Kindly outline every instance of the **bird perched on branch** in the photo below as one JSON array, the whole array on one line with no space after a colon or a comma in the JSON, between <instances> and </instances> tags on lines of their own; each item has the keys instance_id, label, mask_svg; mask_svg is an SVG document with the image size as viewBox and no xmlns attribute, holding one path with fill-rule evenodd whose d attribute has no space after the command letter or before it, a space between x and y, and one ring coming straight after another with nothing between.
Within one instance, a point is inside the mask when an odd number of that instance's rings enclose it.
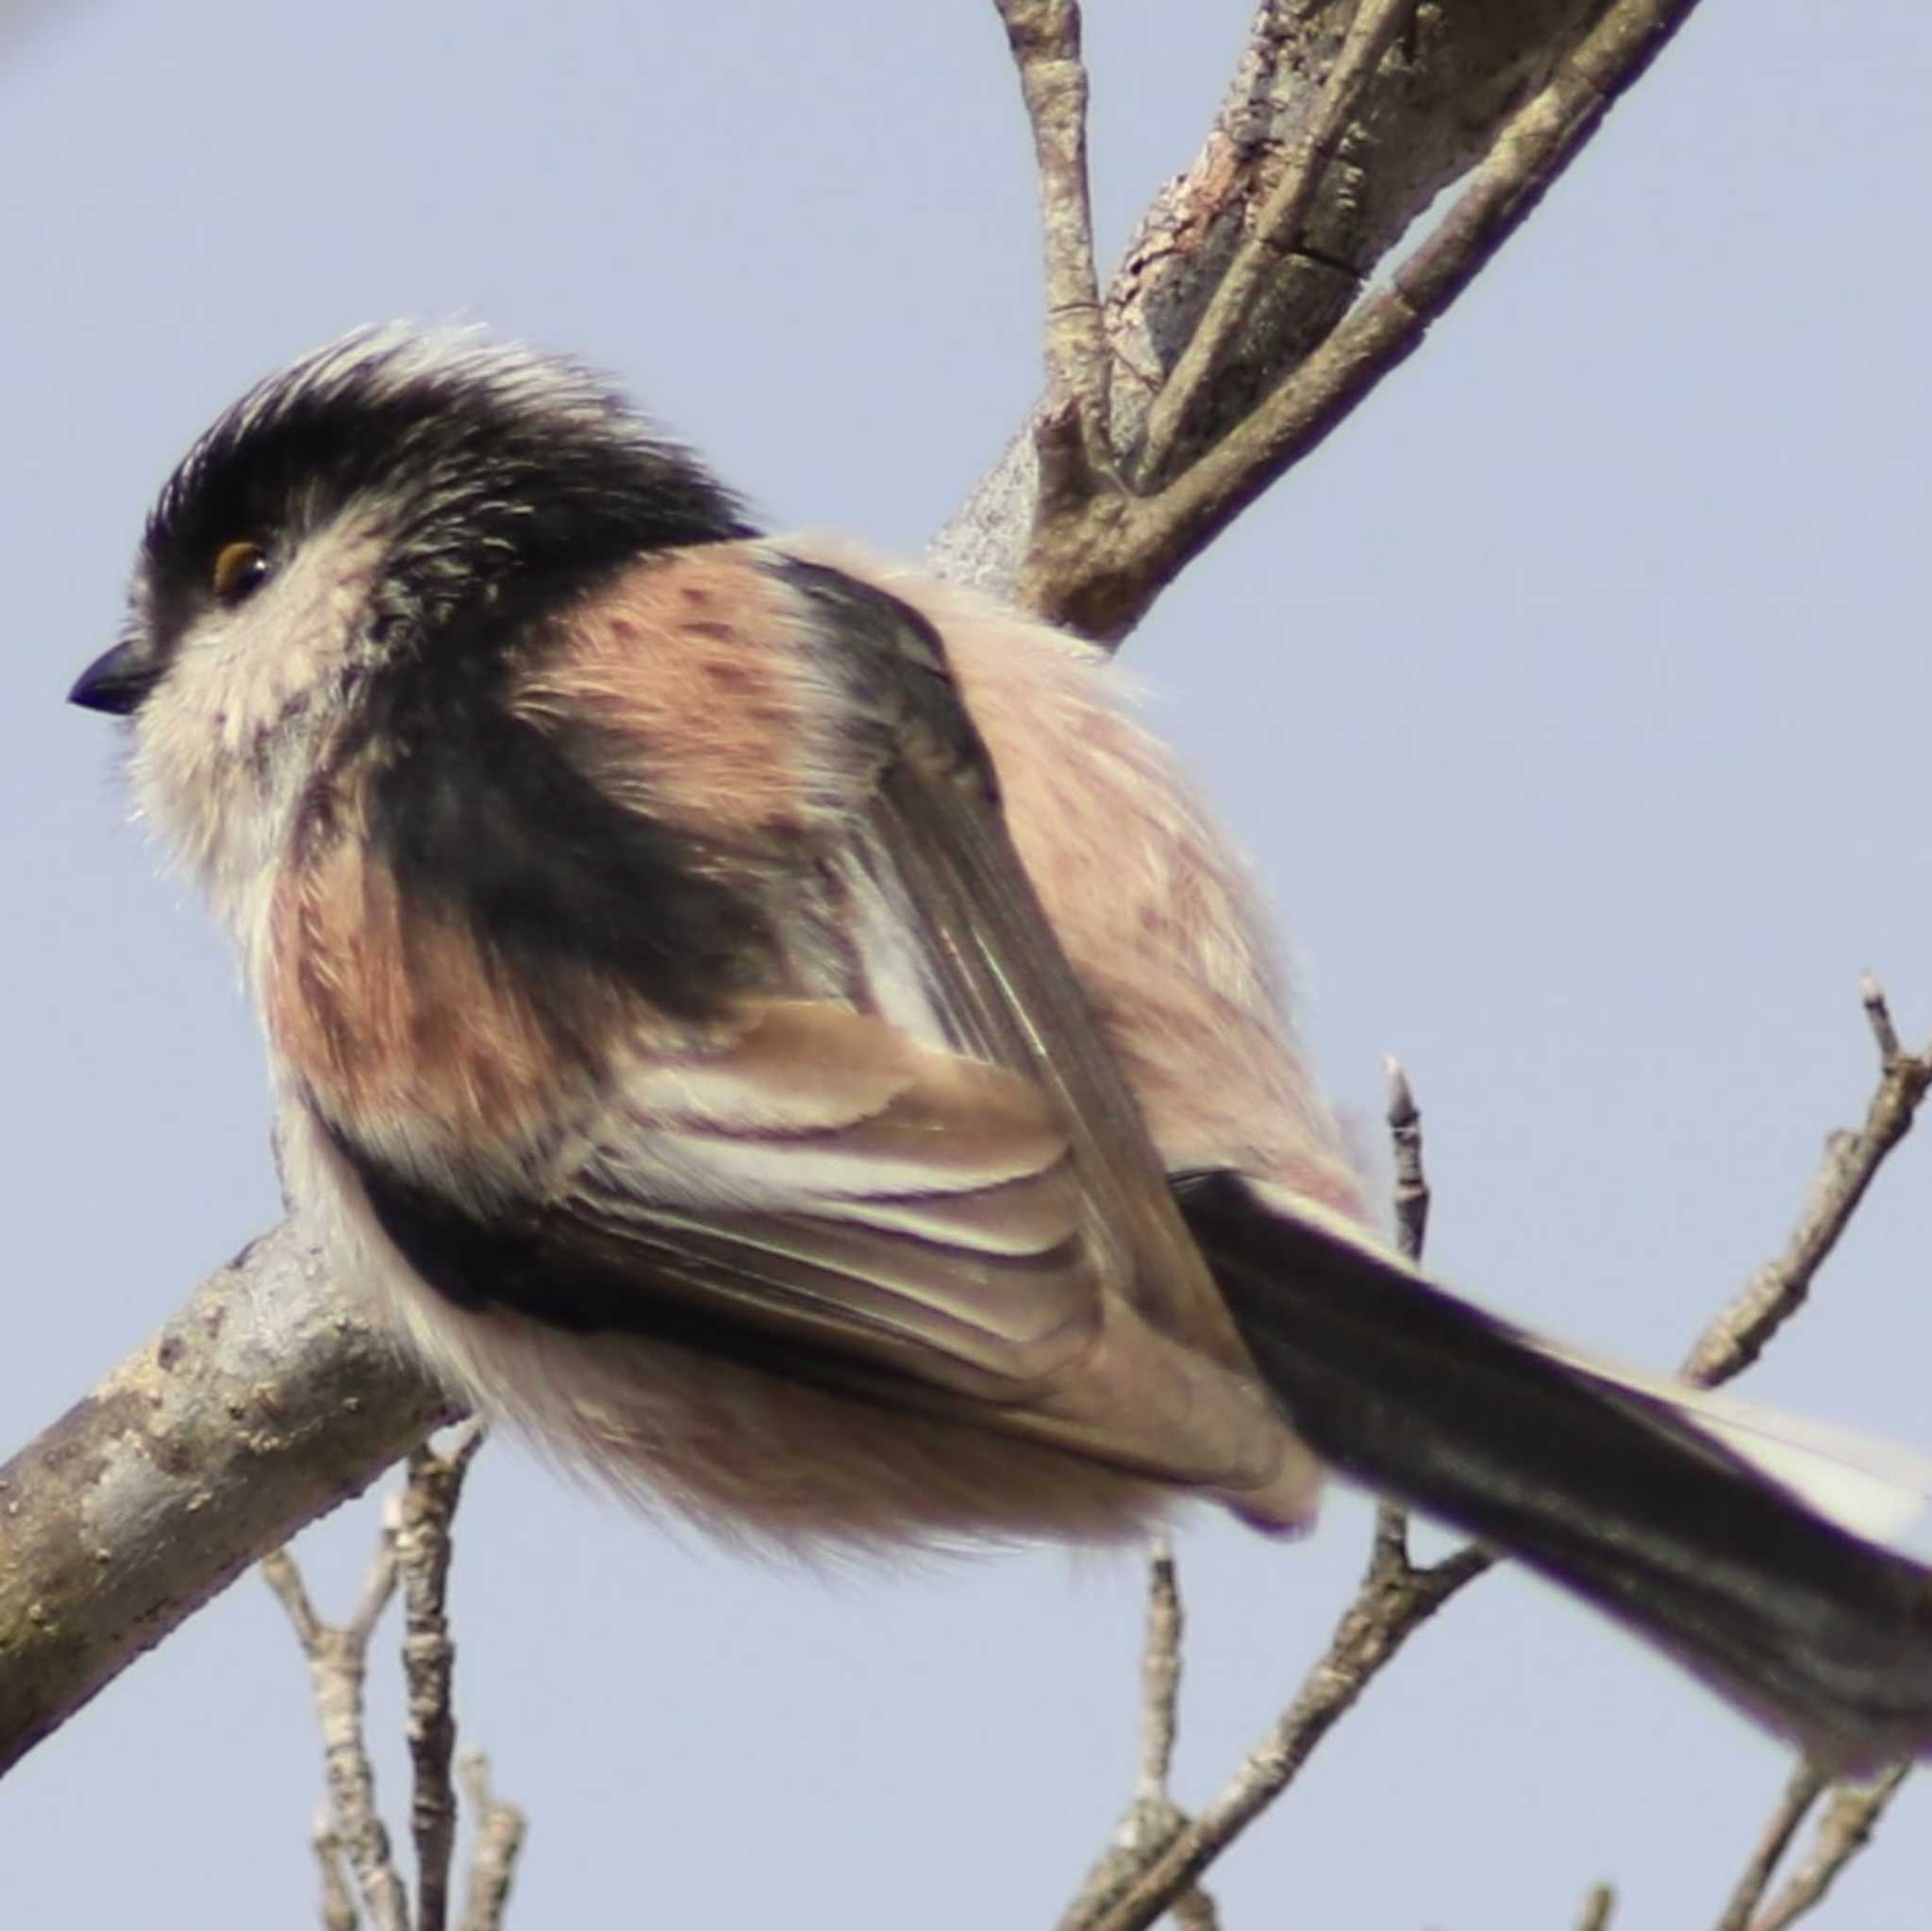
<instances>
[{"instance_id":1,"label":"bird perched on branch","mask_svg":"<svg viewBox=\"0 0 1932 1931\"><path fill-rule=\"evenodd\" d=\"M159 496L139 553L126 635L79 678L75 702L131 718L135 791L237 939L269 1040L291 1204L436 1371L630 1490L725 1529L795 1540L1131 1535L1188 1493L1281 1529L1311 1520L1324 1466L1460 1527L1577 1591L1829 1761L1861 1765L1932 1745L1932 1574L1877 1544L1904 1481L1836 1453L1818 1457L1715 1399L1645 1381L1515 1330L1431 1285L1383 1244L1297 1047L1242 874L1161 748L1128 716L1098 651L954 588L819 541L766 538L708 472L580 367L454 333L358 332L258 384L196 442Z\"/></svg>"}]
</instances>

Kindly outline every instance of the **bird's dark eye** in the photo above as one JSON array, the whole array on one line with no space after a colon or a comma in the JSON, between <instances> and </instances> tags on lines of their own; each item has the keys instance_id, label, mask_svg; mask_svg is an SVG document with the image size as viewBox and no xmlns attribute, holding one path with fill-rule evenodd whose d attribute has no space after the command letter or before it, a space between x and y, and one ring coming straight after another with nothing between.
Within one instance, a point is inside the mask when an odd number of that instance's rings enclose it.
<instances>
[{"instance_id":1,"label":"bird's dark eye","mask_svg":"<svg viewBox=\"0 0 1932 1931\"><path fill-rule=\"evenodd\" d=\"M255 591L268 576L270 568L267 553L260 544L247 541L235 541L223 546L214 559L210 579L214 597L224 606L232 607L243 601Z\"/></svg>"}]
</instances>

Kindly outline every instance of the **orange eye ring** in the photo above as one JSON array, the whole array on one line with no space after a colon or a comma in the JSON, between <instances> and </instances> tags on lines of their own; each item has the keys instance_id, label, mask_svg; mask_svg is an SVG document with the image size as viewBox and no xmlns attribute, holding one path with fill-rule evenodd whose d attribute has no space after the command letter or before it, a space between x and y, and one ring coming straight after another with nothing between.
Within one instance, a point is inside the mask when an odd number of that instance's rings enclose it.
<instances>
[{"instance_id":1,"label":"orange eye ring","mask_svg":"<svg viewBox=\"0 0 1932 1931\"><path fill-rule=\"evenodd\" d=\"M215 599L225 606L233 606L245 600L270 574L267 552L260 544L248 541L236 541L225 543L216 555L211 573L211 586Z\"/></svg>"}]
</instances>

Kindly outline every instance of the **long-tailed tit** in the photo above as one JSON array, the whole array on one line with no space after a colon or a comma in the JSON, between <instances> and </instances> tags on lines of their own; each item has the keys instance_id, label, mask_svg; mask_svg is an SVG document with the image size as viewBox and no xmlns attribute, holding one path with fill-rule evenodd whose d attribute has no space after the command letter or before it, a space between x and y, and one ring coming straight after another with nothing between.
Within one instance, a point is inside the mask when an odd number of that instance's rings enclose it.
<instances>
[{"instance_id":1,"label":"long-tailed tit","mask_svg":"<svg viewBox=\"0 0 1932 1931\"><path fill-rule=\"evenodd\" d=\"M1664 1646L1741 1705L1834 1761L1859 1764L1932 1746L1932 1575L1874 1541L1875 1483L1826 1461L1823 1487L1736 1411L1538 1341L1431 1286L1385 1247L1296 1045L1241 869L1088 646L945 585L813 541L765 538L703 468L579 368L457 335L359 332L258 385L199 440L162 491L140 552L127 632L75 686L75 702L131 717L134 788L236 935L269 1040L292 1206L436 1370L620 1483L720 1526L781 1538L1125 1537L1190 1492L1280 1528L1310 1520L1324 1464L1515 1555Z\"/></svg>"}]
</instances>

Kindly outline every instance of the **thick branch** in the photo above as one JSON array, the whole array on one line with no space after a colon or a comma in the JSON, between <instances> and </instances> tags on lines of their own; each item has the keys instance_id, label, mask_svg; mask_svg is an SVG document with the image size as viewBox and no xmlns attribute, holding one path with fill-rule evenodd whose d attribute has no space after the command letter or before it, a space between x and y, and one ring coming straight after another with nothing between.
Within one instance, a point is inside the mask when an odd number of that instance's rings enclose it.
<instances>
[{"instance_id":1,"label":"thick branch","mask_svg":"<svg viewBox=\"0 0 1932 1931\"><path fill-rule=\"evenodd\" d=\"M1637 80L1690 11L1695 0L1620 0L1503 125L1447 215L1384 290L1362 298L1324 339L1295 360L1266 371L1269 386L1189 467L1142 496L1100 495L1072 511L1043 503L1019 585L1022 600L1091 636L1118 637L1138 621L1155 596L1241 511L1338 426L1390 372L1419 347L1428 327L1466 288L1596 130L1612 101Z\"/></svg>"},{"instance_id":2,"label":"thick branch","mask_svg":"<svg viewBox=\"0 0 1932 1931\"><path fill-rule=\"evenodd\" d=\"M1266 291L1298 246L1326 168L1338 158L1368 80L1414 10L1415 0L1362 0L1312 108L1267 200L1213 291L1186 346L1149 408L1141 457L1141 473L1158 476L1167 473L1185 425L1198 414L1210 383L1230 354Z\"/></svg>"},{"instance_id":3,"label":"thick branch","mask_svg":"<svg viewBox=\"0 0 1932 1931\"><path fill-rule=\"evenodd\" d=\"M1542 85L1601 8L1601 0L1463 0L1455 8L1432 7L1362 86L1345 141L1347 160L1326 168L1301 222L1301 241L1264 286L1173 441L1168 470L1151 474L1138 468L1149 408L1225 273L1251 214L1266 203L1320 103L1358 8L1356 0L1264 0L1200 153L1150 205L1103 300L1111 388L1106 416L1113 463L1148 493L1248 415L1263 392L1324 340L1355 301L1376 263L1391 251L1441 189L1476 163L1520 102ZM1017 432L1001 459L936 538L927 560L943 574L1080 623L1078 611L1041 591L1045 566L1026 567L1037 543L1039 410ZM1116 599L1105 635L1124 635L1164 586L1148 580L1136 602ZM1059 504L1062 519L1101 518L1120 493L1097 482L1084 498Z\"/></svg>"},{"instance_id":4,"label":"thick branch","mask_svg":"<svg viewBox=\"0 0 1932 1931\"><path fill-rule=\"evenodd\" d=\"M287 1226L256 1244L203 1285L184 1309L84 1400L0 1471L0 1770L4 1770L246 1567L306 1523L360 1490L435 1423L448 1404L364 1318L341 1303L302 1237Z\"/></svg>"}]
</instances>

